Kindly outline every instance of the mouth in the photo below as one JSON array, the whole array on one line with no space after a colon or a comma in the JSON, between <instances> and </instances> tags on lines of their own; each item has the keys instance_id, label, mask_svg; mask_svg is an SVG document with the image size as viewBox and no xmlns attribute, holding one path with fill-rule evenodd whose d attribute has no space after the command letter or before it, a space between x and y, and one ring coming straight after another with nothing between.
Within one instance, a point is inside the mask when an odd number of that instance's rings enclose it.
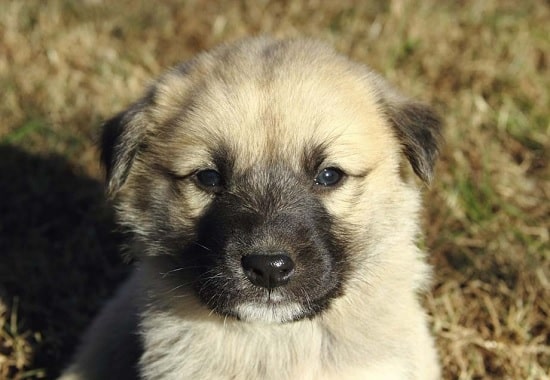
<instances>
[{"instance_id":1,"label":"mouth","mask_svg":"<svg viewBox=\"0 0 550 380\"><path fill-rule=\"evenodd\" d=\"M269 255L254 255L235 257L227 254L211 256L212 260L203 262L202 269L194 273L190 273L195 293L199 300L212 312L223 317L232 317L245 322L285 323L314 317L326 309L334 298L340 295L341 287L337 272L330 263L324 263L319 259L311 259L307 268L301 260L295 263L287 256L278 253ZM207 255L201 256L206 259Z\"/></svg>"},{"instance_id":2,"label":"mouth","mask_svg":"<svg viewBox=\"0 0 550 380\"><path fill-rule=\"evenodd\" d=\"M239 285L235 284L234 291L226 289L209 287L198 293L198 296L207 307L215 313L224 317L233 317L239 320L247 322L278 323L285 323L292 322L307 318L312 318L320 313L328 307L331 299L335 296L334 292L326 293L318 299L305 288L293 289L278 288L274 289L264 289L254 286L243 286L241 282Z\"/></svg>"},{"instance_id":3,"label":"mouth","mask_svg":"<svg viewBox=\"0 0 550 380\"><path fill-rule=\"evenodd\" d=\"M263 303L251 302L244 302L239 304L233 308L233 314L239 319L248 322L281 323L292 322L304 318L306 315L304 308L300 303L289 301L282 301L278 302L271 300Z\"/></svg>"}]
</instances>

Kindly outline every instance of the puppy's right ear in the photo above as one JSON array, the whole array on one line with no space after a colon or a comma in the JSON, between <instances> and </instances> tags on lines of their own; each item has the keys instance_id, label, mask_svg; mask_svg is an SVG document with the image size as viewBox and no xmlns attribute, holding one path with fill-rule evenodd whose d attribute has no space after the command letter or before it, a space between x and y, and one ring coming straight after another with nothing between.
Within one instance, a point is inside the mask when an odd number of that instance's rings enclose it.
<instances>
[{"instance_id":1,"label":"puppy's right ear","mask_svg":"<svg viewBox=\"0 0 550 380\"><path fill-rule=\"evenodd\" d=\"M147 123L144 110L146 101L141 101L134 104L124 111L115 116L104 123L100 142L101 156L101 162L105 169L106 177L106 192L109 197L113 198L123 185L127 178L133 163L143 141L147 127Z\"/></svg>"},{"instance_id":2,"label":"puppy's right ear","mask_svg":"<svg viewBox=\"0 0 550 380\"><path fill-rule=\"evenodd\" d=\"M108 120L104 124L100 142L101 148L101 161L105 169L107 194L110 198L114 197L124 184L129 174L133 164L140 151L144 146L147 132L156 125L161 125L182 109L186 100L189 87L191 82L189 78L196 61L187 61L164 73L149 89L143 98L132 105L126 110Z\"/></svg>"}]
</instances>

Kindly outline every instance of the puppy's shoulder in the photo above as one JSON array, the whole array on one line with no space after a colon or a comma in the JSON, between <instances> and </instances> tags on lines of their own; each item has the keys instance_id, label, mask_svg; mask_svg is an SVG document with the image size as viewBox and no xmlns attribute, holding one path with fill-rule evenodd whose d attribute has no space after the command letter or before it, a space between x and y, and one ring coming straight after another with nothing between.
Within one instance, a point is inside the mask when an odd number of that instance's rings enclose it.
<instances>
[{"instance_id":1,"label":"puppy's shoulder","mask_svg":"<svg viewBox=\"0 0 550 380\"><path fill-rule=\"evenodd\" d=\"M114 298L108 301L101 313L94 321L87 331L76 356L76 360L62 375L59 380L92 380L109 379L128 380L138 378L137 363L141 354L141 346L137 331L138 321L136 299L137 279L135 273L120 288Z\"/></svg>"}]
</instances>

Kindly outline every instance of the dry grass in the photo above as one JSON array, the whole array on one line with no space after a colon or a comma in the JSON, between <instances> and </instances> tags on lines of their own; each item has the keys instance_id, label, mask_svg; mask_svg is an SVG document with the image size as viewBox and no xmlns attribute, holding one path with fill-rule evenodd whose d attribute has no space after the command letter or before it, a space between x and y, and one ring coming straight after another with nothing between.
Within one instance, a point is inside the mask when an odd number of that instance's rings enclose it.
<instances>
[{"instance_id":1,"label":"dry grass","mask_svg":"<svg viewBox=\"0 0 550 380\"><path fill-rule=\"evenodd\" d=\"M111 212L102 203L99 168L93 143L100 122L137 97L146 83L165 68L215 44L249 34L270 33L279 36L306 34L325 39L356 59L370 64L407 92L434 104L445 117L447 143L433 187L426 191L425 238L436 273L433 291L426 299L447 379L550 379L550 190L548 160L550 127L550 8L547 1L355 1L215 1L110 2L98 0L79 1L0 1L0 192L0 379L52 378L69 356L82 329L125 272L116 253L118 238L109 232L113 228Z\"/></svg>"}]
</instances>

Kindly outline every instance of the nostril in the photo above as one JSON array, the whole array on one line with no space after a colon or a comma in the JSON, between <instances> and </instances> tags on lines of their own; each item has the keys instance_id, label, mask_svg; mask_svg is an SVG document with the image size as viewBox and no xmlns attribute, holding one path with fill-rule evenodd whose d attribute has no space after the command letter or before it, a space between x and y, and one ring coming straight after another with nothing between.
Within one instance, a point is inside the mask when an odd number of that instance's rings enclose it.
<instances>
[{"instance_id":1,"label":"nostril","mask_svg":"<svg viewBox=\"0 0 550 380\"><path fill-rule=\"evenodd\" d=\"M248 270L250 270L252 275L257 277L261 277L265 275L265 273L259 269L255 268L251 268Z\"/></svg>"},{"instance_id":2,"label":"nostril","mask_svg":"<svg viewBox=\"0 0 550 380\"><path fill-rule=\"evenodd\" d=\"M287 254L252 254L241 257L241 263L244 272L248 279L255 285L271 289L288 283L294 272L294 268L295 266L293 260Z\"/></svg>"}]
</instances>

